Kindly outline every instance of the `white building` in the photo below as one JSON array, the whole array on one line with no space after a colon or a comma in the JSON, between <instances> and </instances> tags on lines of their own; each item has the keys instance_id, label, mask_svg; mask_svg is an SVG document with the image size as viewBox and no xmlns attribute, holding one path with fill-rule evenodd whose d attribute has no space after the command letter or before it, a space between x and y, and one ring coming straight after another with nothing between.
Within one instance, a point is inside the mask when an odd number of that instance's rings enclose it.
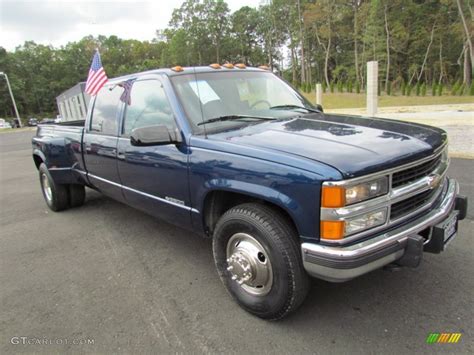
<instances>
[{"instance_id":1,"label":"white building","mask_svg":"<svg viewBox=\"0 0 474 355\"><path fill-rule=\"evenodd\" d=\"M81 82L60 94L56 99L59 112L60 116L62 117L63 121L80 120L85 120L90 99L90 96L84 92L85 86L85 82Z\"/></svg>"}]
</instances>

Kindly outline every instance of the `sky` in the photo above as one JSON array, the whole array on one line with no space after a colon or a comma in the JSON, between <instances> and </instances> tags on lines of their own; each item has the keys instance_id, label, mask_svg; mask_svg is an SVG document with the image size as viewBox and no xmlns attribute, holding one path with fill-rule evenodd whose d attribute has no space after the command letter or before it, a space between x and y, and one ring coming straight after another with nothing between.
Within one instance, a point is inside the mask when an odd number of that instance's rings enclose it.
<instances>
[{"instance_id":1,"label":"sky","mask_svg":"<svg viewBox=\"0 0 474 355\"><path fill-rule=\"evenodd\" d=\"M165 28L170 20L173 9L179 7L184 0L118 0L112 1L96 0L0 0L0 45L10 52L29 39L41 44L51 45L58 47L72 41L76 41L88 35L115 35L124 39L150 40L154 38L156 30ZM232 13L243 6L257 7L263 0L226 0Z\"/></svg>"}]
</instances>

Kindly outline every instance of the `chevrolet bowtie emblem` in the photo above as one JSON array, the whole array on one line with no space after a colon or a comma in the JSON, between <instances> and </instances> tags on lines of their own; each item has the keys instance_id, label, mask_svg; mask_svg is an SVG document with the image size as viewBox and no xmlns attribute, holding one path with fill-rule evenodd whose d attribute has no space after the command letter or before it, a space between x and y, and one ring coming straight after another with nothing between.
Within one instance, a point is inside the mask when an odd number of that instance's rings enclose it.
<instances>
[{"instance_id":1,"label":"chevrolet bowtie emblem","mask_svg":"<svg viewBox=\"0 0 474 355\"><path fill-rule=\"evenodd\" d=\"M439 185L441 180L441 176L438 174L432 174L428 176L428 184L431 190L435 188Z\"/></svg>"}]
</instances>

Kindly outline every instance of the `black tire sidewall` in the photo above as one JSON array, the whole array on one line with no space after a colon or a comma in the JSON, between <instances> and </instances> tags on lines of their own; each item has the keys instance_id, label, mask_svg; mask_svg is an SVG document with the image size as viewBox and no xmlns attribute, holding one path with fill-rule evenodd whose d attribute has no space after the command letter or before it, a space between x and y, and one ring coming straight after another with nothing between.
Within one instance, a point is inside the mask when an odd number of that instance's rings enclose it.
<instances>
[{"instance_id":1,"label":"black tire sidewall","mask_svg":"<svg viewBox=\"0 0 474 355\"><path fill-rule=\"evenodd\" d=\"M271 233L265 226L258 223L244 215L238 216L238 215L225 218L224 222L219 224L214 237L213 246L214 256L217 270L226 288L233 298L246 310L258 316L266 318L270 315L276 314L285 307L291 291L291 281L288 271L288 259L272 238ZM263 246L269 257L272 265L273 277L273 281L271 289L269 293L265 295L253 295L244 290L239 284L231 279L231 275L227 268L226 254L227 244L230 238L237 233L246 233L252 236Z\"/></svg>"},{"instance_id":2,"label":"black tire sidewall","mask_svg":"<svg viewBox=\"0 0 474 355\"><path fill-rule=\"evenodd\" d=\"M43 162L39 168L39 174L41 189L44 199L49 208L54 211L59 211L65 209L67 206L67 191L65 186L56 184L53 179L46 166ZM45 194L43 186L43 182L42 177L45 174L49 181L51 190L52 197L50 202Z\"/></svg>"},{"instance_id":3,"label":"black tire sidewall","mask_svg":"<svg viewBox=\"0 0 474 355\"><path fill-rule=\"evenodd\" d=\"M75 184L71 184L70 186L69 184L69 203L70 207L79 207L83 205L85 200L85 189L84 185Z\"/></svg>"}]
</instances>

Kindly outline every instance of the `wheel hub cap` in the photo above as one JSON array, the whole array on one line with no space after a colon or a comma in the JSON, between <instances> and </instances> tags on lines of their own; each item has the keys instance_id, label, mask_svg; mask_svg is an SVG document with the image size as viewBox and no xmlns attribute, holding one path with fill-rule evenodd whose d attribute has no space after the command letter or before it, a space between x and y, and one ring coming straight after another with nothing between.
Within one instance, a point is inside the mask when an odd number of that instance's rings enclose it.
<instances>
[{"instance_id":1,"label":"wheel hub cap","mask_svg":"<svg viewBox=\"0 0 474 355\"><path fill-rule=\"evenodd\" d=\"M42 174L41 179L42 179L42 183L44 194L48 201L51 201L52 199L52 192L48 177L44 174Z\"/></svg>"},{"instance_id":2,"label":"wheel hub cap","mask_svg":"<svg viewBox=\"0 0 474 355\"><path fill-rule=\"evenodd\" d=\"M268 254L261 244L253 237L244 233L237 233L230 238L227 247L227 270L229 271L231 279L238 283L243 289L252 294L257 295L263 295L268 293L272 287L273 275L271 263Z\"/></svg>"}]
</instances>

